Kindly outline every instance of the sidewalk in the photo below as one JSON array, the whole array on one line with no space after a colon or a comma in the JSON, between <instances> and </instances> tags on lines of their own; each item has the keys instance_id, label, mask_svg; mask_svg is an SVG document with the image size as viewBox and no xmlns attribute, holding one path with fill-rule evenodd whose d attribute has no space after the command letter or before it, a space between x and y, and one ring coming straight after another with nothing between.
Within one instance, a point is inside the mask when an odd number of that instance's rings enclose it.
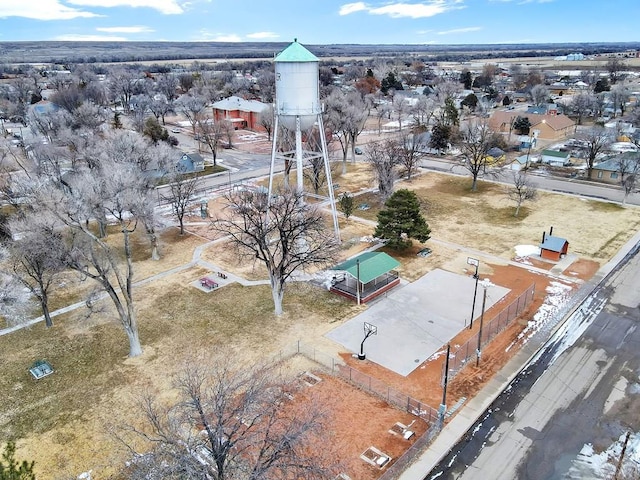
<instances>
[{"instance_id":1,"label":"sidewalk","mask_svg":"<svg viewBox=\"0 0 640 480\"><path fill-rule=\"evenodd\" d=\"M440 462L463 437L493 402L508 386L511 382L527 365L536 354L545 346L547 339L545 338L534 344L528 343L485 385L479 393L466 404L442 430L428 448L399 476L397 480L423 480ZM585 284L585 288L594 288L633 248L640 240L640 231L638 231L619 251L608 263L602 266L589 284ZM565 315L565 316L555 327L549 338L572 315L574 308Z\"/></svg>"}]
</instances>

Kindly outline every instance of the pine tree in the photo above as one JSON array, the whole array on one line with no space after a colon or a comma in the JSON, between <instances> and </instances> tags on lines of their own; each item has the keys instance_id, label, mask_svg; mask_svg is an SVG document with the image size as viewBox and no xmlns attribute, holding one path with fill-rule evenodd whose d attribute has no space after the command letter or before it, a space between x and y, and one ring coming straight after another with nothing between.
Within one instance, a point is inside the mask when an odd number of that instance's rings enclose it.
<instances>
[{"instance_id":1,"label":"pine tree","mask_svg":"<svg viewBox=\"0 0 640 480\"><path fill-rule=\"evenodd\" d=\"M430 230L426 221L420 212L420 208L419 201L415 193L406 189L400 189L391 195L391 196L385 203L385 208L378 213L378 224L373 236L386 240L386 246L395 250L402 250L411 247L412 243L411 238L415 239L421 242L426 242L430 237Z\"/></svg>"},{"instance_id":2,"label":"pine tree","mask_svg":"<svg viewBox=\"0 0 640 480\"><path fill-rule=\"evenodd\" d=\"M11 441L6 445L0 461L0 480L35 480L36 478L33 472L35 462L28 463L26 460L20 463L15 459L15 443Z\"/></svg>"}]
</instances>

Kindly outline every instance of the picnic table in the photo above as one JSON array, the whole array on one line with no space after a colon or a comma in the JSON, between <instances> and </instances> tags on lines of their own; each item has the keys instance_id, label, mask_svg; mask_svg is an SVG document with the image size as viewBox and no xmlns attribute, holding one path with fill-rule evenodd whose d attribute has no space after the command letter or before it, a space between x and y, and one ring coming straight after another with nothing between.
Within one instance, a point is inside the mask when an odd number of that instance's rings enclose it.
<instances>
[{"instance_id":1,"label":"picnic table","mask_svg":"<svg viewBox=\"0 0 640 480\"><path fill-rule=\"evenodd\" d=\"M211 279L207 277L204 277L200 279L200 285L204 287L209 289L213 289L218 287L218 283Z\"/></svg>"}]
</instances>

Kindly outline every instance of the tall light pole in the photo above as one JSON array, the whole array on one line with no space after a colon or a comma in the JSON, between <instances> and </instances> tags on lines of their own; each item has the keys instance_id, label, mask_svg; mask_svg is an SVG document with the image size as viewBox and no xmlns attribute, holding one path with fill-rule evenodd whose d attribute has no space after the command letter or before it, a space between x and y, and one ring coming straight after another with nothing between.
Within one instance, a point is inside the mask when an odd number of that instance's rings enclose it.
<instances>
[{"instance_id":1,"label":"tall light pole","mask_svg":"<svg viewBox=\"0 0 640 480\"><path fill-rule=\"evenodd\" d=\"M446 400L448 380L450 351L450 344L447 344L447 348L446 352L444 377L443 386L443 395L442 402L439 408L439 423L441 429L444 422L446 411Z\"/></svg>"},{"instance_id":2,"label":"tall light pole","mask_svg":"<svg viewBox=\"0 0 640 480\"><path fill-rule=\"evenodd\" d=\"M468 256L467 260L467 264L474 265L475 267L475 272L473 276L475 280L475 284L471 315L469 329L472 329L474 316L475 306L476 301L478 284L479 276L478 272L479 264L479 260Z\"/></svg>"},{"instance_id":3,"label":"tall light pole","mask_svg":"<svg viewBox=\"0 0 640 480\"><path fill-rule=\"evenodd\" d=\"M478 335L478 340L476 354L477 354L476 363L476 368L479 364L481 353L481 343L483 323L483 319L485 311L486 300L487 292L487 288L493 285L487 278L482 282L482 286L484 290L483 294L482 311L481 310L480 325Z\"/></svg>"}]
</instances>

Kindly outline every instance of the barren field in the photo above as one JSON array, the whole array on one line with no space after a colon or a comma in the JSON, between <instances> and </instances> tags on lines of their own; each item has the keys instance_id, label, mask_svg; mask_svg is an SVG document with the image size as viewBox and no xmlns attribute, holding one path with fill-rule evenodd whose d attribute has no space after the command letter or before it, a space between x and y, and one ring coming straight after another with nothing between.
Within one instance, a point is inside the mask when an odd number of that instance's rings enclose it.
<instances>
[{"instance_id":1,"label":"barren field","mask_svg":"<svg viewBox=\"0 0 640 480\"><path fill-rule=\"evenodd\" d=\"M237 356L239 363L253 362L290 352L299 338L325 354L344 361L407 394L437 407L441 395L440 378L442 356L426 362L407 377L398 376L368 361L358 362L322 335L367 307L358 307L310 283L291 283L285 295L285 315L274 317L270 289L264 285L245 287L234 283L206 293L191 285L209 270L195 265L169 275L151 276L191 262L195 247L207 243L207 226L198 221L197 234L180 237L172 227L160 234L162 259L152 262L144 234L136 238L136 280L150 279L135 290L144 355L134 359L127 359L128 344L109 304L88 318L83 308L56 318L54 327L48 330L41 324L0 338L0 390L0 438L18 438L18 456L35 460L39 479L75 478L80 472L92 470L94 478L109 478L126 459L126 451L109 432L115 427L138 420L137 398L145 391L158 392L161 398L171 394L173 374L194 354ZM554 226L554 234L566 237L578 260L565 271L567 289L576 288L629 239L640 225L640 210L561 195L544 194L515 217L501 186L483 183L478 193L469 192L470 179L427 173L399 186L417 191L434 238L427 243L434 253L426 259L415 255L419 245L401 255L391 252L401 263L400 275L411 282L436 267L462 274L466 268L467 247L483 253L480 274L510 288L516 296L535 281L537 294L527 313L489 344L483 354L483 368L465 367L451 383L451 401L472 396L518 347L509 348L547 296L546 289L553 279L542 273L552 265L529 258L529 263L541 270L534 272L507 263L515 257L513 246L521 244L538 245L542 232ZM407 446L387 432L394 422L411 423L406 414L326 374L321 365L296 359L291 365L293 375L312 369L323 378L317 396L331 400L336 424L351 425L357 416L358 432L336 429L345 453L344 462L354 480L373 480L381 471L371 468L357 456L371 444L397 458ZM344 259L371 245L360 239L372 233L380 204L373 192L357 196L356 204L369 203L369 210L355 210L356 218L340 219ZM211 243L205 248L202 259L247 279L267 279L263 268L237 262L223 243ZM372 185L365 166L349 164L349 173L337 179L341 190L359 194ZM28 373L32 361L46 358L55 368L55 374L35 382ZM70 278L56 300L58 305L80 298ZM462 344L470 334L464 330L452 343ZM427 427L416 425L418 434Z\"/></svg>"}]
</instances>

